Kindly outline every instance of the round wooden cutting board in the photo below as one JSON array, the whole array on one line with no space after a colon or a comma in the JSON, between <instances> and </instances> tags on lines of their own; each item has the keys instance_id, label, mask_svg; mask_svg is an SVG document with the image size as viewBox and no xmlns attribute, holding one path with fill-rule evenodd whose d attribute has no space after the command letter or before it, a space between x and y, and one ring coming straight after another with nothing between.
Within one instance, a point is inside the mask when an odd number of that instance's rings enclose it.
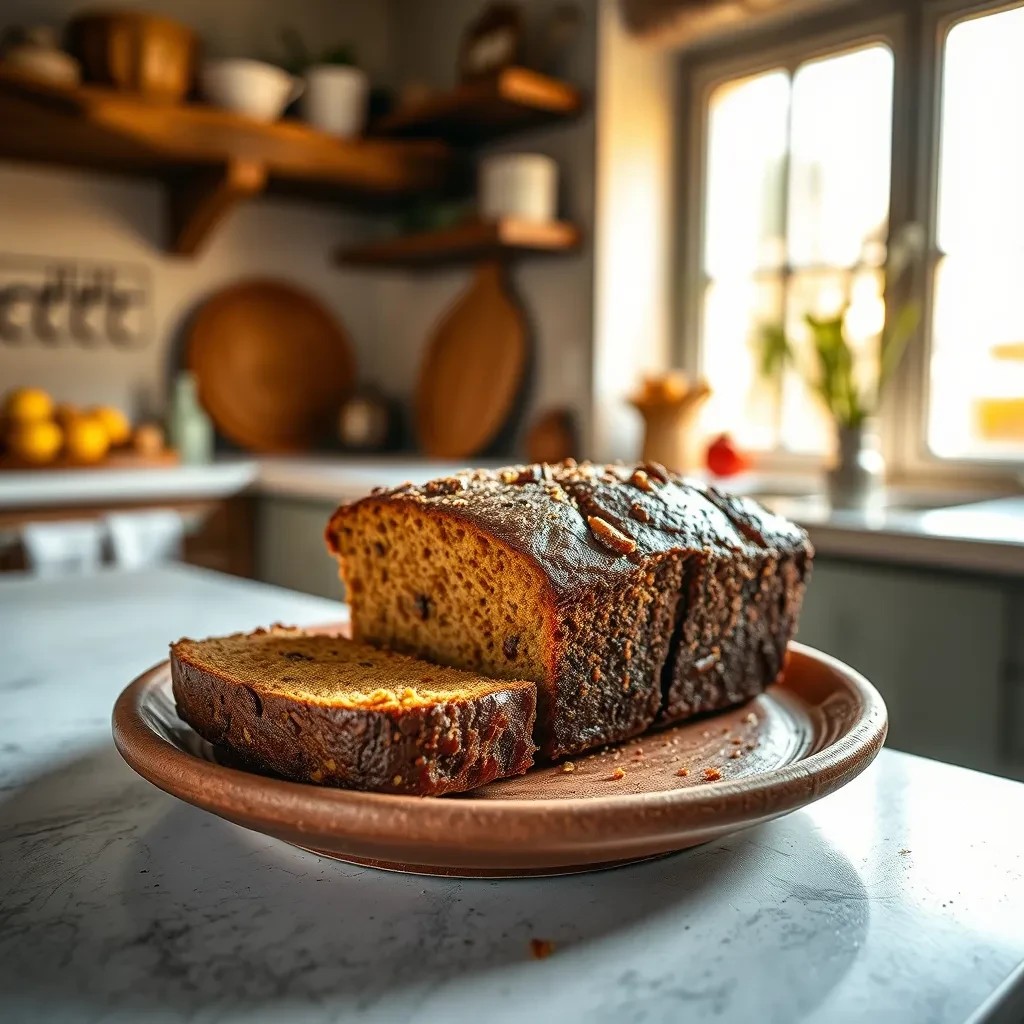
<instances>
[{"instance_id":1,"label":"round wooden cutting board","mask_svg":"<svg viewBox=\"0 0 1024 1024\"><path fill-rule=\"evenodd\" d=\"M167 792L236 823L330 857L397 870L457 876L496 876L573 873L676 852L788 813L838 789L861 773L879 752L886 733L886 709L880 696L866 680L836 660L794 643L783 679L743 706L690 721L554 765L538 765L520 777L495 782L467 794L436 798L350 791L266 777L230 763L176 715L168 661L142 675L121 694L114 711L114 738L119 751L136 771Z\"/></svg>"},{"instance_id":2,"label":"round wooden cutting board","mask_svg":"<svg viewBox=\"0 0 1024 1024\"><path fill-rule=\"evenodd\" d=\"M349 338L342 326L314 297L292 285L264 278L240 282L216 293L199 309L187 338L187 364L196 377L200 400L221 432L237 444L257 452L294 452L306 450L331 428L337 409L355 382L355 365Z\"/></svg>"},{"instance_id":3,"label":"round wooden cutting board","mask_svg":"<svg viewBox=\"0 0 1024 1024\"><path fill-rule=\"evenodd\" d=\"M501 265L496 262L479 263L471 288L444 314L429 342L417 386L415 406L416 433L422 450L431 457L456 459L470 457L486 449L502 429L513 409L524 376L528 356L527 331L523 312L508 290Z\"/></svg>"}]
</instances>

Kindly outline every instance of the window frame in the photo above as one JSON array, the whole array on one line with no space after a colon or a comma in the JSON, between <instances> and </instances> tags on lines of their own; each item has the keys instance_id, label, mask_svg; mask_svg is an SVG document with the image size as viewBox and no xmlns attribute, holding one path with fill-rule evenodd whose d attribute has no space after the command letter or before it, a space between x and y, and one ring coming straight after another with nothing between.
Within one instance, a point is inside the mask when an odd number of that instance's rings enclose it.
<instances>
[{"instance_id":1,"label":"window frame","mask_svg":"<svg viewBox=\"0 0 1024 1024\"><path fill-rule=\"evenodd\" d=\"M705 193L710 95L724 81L783 67L792 75L801 63L875 43L888 45L894 61L889 230L890 238L911 220L925 225L927 254L907 288L921 302L922 322L885 394L879 414L883 451L891 479L942 482L969 477L973 483L1005 484L1008 478L1017 480L1024 470L1024 456L1018 461L942 458L928 449L927 425L934 270L940 256L936 244L943 46L951 29L962 21L1024 6L1024 0L902 0L898 2L862 4L855 10L820 12L777 26L746 32L723 43L695 47L681 55L679 108L686 123L679 135L678 243L676 257L679 300L674 311L675 360L689 375L700 376L703 355L702 318L704 287ZM759 463L768 470L793 471L819 469L826 459L777 449L759 454Z\"/></svg>"}]
</instances>

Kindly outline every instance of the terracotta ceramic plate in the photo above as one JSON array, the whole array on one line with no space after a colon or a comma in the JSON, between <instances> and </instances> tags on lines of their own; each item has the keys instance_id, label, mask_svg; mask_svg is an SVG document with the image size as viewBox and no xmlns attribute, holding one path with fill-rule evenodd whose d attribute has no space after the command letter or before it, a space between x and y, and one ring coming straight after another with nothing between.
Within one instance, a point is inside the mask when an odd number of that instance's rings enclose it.
<instances>
[{"instance_id":1,"label":"terracotta ceramic plate","mask_svg":"<svg viewBox=\"0 0 1024 1024\"><path fill-rule=\"evenodd\" d=\"M841 663L801 645L793 645L785 678L744 706L647 735L609 750L532 770L523 777L494 783L466 795L432 799L338 790L262 776L233 767L176 715L166 661L138 678L121 694L114 711L114 740L123 757L140 774L169 793L241 825L331 857L377 866L423 873L490 876L565 873L598 868L674 852L790 812L839 789L867 767L881 748L886 732L886 710L880 695L866 680Z\"/></svg>"}]
</instances>

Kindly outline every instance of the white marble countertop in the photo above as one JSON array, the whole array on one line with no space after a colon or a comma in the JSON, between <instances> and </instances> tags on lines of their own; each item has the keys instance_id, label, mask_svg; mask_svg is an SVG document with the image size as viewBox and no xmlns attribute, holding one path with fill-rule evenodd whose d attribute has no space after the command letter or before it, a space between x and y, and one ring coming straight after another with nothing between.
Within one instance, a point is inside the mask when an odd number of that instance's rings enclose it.
<instances>
[{"instance_id":1,"label":"white marble countertop","mask_svg":"<svg viewBox=\"0 0 1024 1024\"><path fill-rule=\"evenodd\" d=\"M303 853L177 802L132 773L113 750L108 717L117 693L134 675L164 656L168 640L283 620L305 624L339 617L338 604L200 571L175 568L46 583L15 575L0 580L0 1019L16 1022L336 1022L609 1022L703 1022L1006 1024L1024 1019L1024 975L1007 981L1024 957L1024 785L887 751L853 784L804 811L690 852L618 870L564 878L494 881L435 879L375 872ZM554 941L553 956L537 962L528 953L531 937Z\"/></svg>"},{"instance_id":2,"label":"white marble countertop","mask_svg":"<svg viewBox=\"0 0 1024 1024\"><path fill-rule=\"evenodd\" d=\"M1024 496L984 500L968 492L949 492L932 496L894 492L891 505L868 512L832 510L822 498L808 494L819 484L818 477L747 476L717 484L762 499L774 510L807 528L819 554L990 574L1018 576L1024 572ZM135 471L82 470L1 474L0 479L0 509L69 506L109 501L151 501L226 496L246 490L265 495L331 503L358 497L377 486L392 486L408 480L420 481L454 472L461 464L402 456L345 457L319 456L221 460L211 465Z\"/></svg>"}]
</instances>

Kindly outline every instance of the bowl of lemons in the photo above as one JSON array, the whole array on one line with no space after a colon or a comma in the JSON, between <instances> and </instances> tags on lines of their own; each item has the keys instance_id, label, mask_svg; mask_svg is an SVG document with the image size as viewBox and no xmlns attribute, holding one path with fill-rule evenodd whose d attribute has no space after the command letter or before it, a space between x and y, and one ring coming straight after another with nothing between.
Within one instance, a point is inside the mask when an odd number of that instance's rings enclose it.
<instances>
[{"instance_id":1,"label":"bowl of lemons","mask_svg":"<svg viewBox=\"0 0 1024 1024\"><path fill-rule=\"evenodd\" d=\"M83 408L66 403L56 403L50 394L41 388L24 387L7 392L0 405L0 462L11 468L86 466L104 463L112 454L134 452L134 432L126 414L111 405Z\"/></svg>"}]
</instances>

